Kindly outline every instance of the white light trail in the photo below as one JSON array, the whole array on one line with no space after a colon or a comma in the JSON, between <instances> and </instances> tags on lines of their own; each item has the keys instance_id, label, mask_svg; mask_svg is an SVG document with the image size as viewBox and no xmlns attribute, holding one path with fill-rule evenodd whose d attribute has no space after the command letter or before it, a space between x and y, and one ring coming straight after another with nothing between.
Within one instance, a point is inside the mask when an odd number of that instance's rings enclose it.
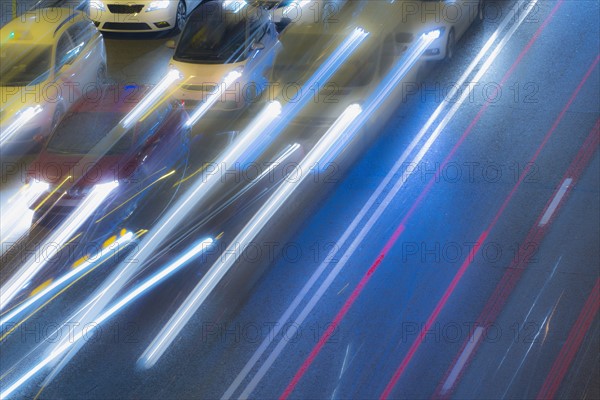
<instances>
[{"instance_id":1,"label":"white light trail","mask_svg":"<svg viewBox=\"0 0 600 400\"><path fill-rule=\"evenodd\" d=\"M264 204L237 236L232 243L192 291L143 354L139 361L140 365L146 368L152 367L159 359L212 291L230 269L234 263L255 237L265 226L291 195L309 174L307 173L298 179L287 180L266 200ZM348 127L362 111L359 105L353 104L346 109L323 136L299 165L299 171L309 171L315 166L340 138Z\"/></svg>"},{"instance_id":2,"label":"white light trail","mask_svg":"<svg viewBox=\"0 0 600 400\"><path fill-rule=\"evenodd\" d=\"M131 291L98 317L89 327L86 331L80 331L56 348L45 358L28 371L0 394L0 399L5 399L34 376L42 369L47 366L72 346L81 342L81 339L90 334L104 322L112 317L125 307L162 282L196 256L204 252L214 241L212 238L207 238L195 246L174 262L166 267L139 286Z\"/></svg>"},{"instance_id":3,"label":"white light trail","mask_svg":"<svg viewBox=\"0 0 600 400\"><path fill-rule=\"evenodd\" d=\"M234 165L236 160L243 154L248 146L261 135L264 130L281 112L281 103L273 102L267 105L244 130L233 144L220 157L214 165L218 166L212 171L205 171L198 177L194 183L155 225L138 246L138 251L118 266L115 270L93 294L91 300L77 310L67 321L77 319L81 323L74 331L82 329L87 324L95 322L96 318L109 303L143 266L146 261L153 253L157 245L167 239L172 231L187 219L194 206L207 197L215 186L221 181L221 174L223 166ZM55 368L54 376L73 356L78 351L79 347L73 347L69 353L61 360L61 364ZM65 338L54 347L61 348L70 338Z\"/></svg>"},{"instance_id":4,"label":"white light trail","mask_svg":"<svg viewBox=\"0 0 600 400\"><path fill-rule=\"evenodd\" d=\"M42 255L38 254L32 255L13 275L0 289L0 310L4 309L8 305L10 301L32 277L36 275L43 267L63 246L71 236L97 208L114 189L118 186L118 182L110 182L108 183L95 185L91 192L82 202L53 233L39 248L49 250Z\"/></svg>"},{"instance_id":5,"label":"white light trail","mask_svg":"<svg viewBox=\"0 0 600 400\"><path fill-rule=\"evenodd\" d=\"M444 99L408 146L343 234L332 250L309 279L277 322L274 332L262 342L221 398L221 400L232 398L234 393L270 346L282 327L291 321L296 327L302 323L346 264L359 245L366 236L408 178L409 172L404 172L399 180L396 176L438 117L451 105L450 109L415 157L412 160L411 165L417 165L470 94L472 85L462 93L458 100L454 99L467 79L492 47L501 33L510 23L515 22L508 32L500 41L476 74L474 83L478 82L501 51L538 2L523 0L516 3L469 65ZM266 359L261 362L259 369L239 397L247 398L257 386L287 345L287 341L281 340ZM308 305L302 309L298 317L291 320L293 314L327 268L334 257L339 260L334 269L330 272L309 301ZM370 216L358 233L353 234L377 200L379 206ZM353 238L347 250L340 256L336 256L338 249L342 248L351 237ZM388 193L383 200L378 201L385 189ZM397 179L391 190L387 188L393 179ZM518 21L514 21L514 15L520 16ZM525 5L524 12L518 11Z\"/></svg>"},{"instance_id":6,"label":"white light trail","mask_svg":"<svg viewBox=\"0 0 600 400\"><path fill-rule=\"evenodd\" d=\"M38 303L49 295L59 291L59 290L78 277L83 275L95 265L103 260L107 254L119 251L122 247L131 242L134 236L132 232L128 232L113 243L100 251L98 254L91 256L80 265L69 272L35 295L25 301L0 318L0 327L10 322L33 305Z\"/></svg>"},{"instance_id":7,"label":"white light trail","mask_svg":"<svg viewBox=\"0 0 600 400\"><path fill-rule=\"evenodd\" d=\"M6 128L1 128L0 142L0 146L4 145L16 132L28 122L36 115L42 111L42 107L39 105L37 105L32 107L28 107L19 112L17 119L13 122Z\"/></svg>"},{"instance_id":8,"label":"white light trail","mask_svg":"<svg viewBox=\"0 0 600 400\"><path fill-rule=\"evenodd\" d=\"M36 180L32 180L21 188L17 193L8 200L7 204L2 206L2 212L0 218L0 230L1 234L0 241L3 244L9 240L17 232L23 232L29 228L34 212L29 209L30 204L50 188L48 183ZM2 250L0 250L0 254L4 254L5 250L5 246L2 246ZM8 229L9 233L5 234Z\"/></svg>"},{"instance_id":9,"label":"white light trail","mask_svg":"<svg viewBox=\"0 0 600 400\"><path fill-rule=\"evenodd\" d=\"M142 117L154 104L161 96L165 96L165 94L170 85L174 83L177 80L181 79L181 73L175 69L171 69L167 74L141 101L125 116L121 122L122 127L128 129Z\"/></svg>"},{"instance_id":10,"label":"white light trail","mask_svg":"<svg viewBox=\"0 0 600 400\"><path fill-rule=\"evenodd\" d=\"M221 98L223 93L238 79L243 75L240 71L235 70L228 73L224 78L222 82L218 85L218 89L207 98L192 114L189 118L185 125L187 127L191 127L207 112L209 108L213 106L215 102Z\"/></svg>"}]
</instances>

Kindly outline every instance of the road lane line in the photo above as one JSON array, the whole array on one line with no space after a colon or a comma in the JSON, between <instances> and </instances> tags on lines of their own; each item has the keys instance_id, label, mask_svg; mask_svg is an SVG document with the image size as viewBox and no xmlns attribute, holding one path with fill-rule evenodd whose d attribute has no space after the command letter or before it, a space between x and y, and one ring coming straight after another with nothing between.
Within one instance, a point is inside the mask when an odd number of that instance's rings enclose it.
<instances>
[{"instance_id":1,"label":"road lane line","mask_svg":"<svg viewBox=\"0 0 600 400\"><path fill-rule=\"evenodd\" d=\"M468 341L468 345L464 349L461 354L457 362L448 377L442 388L443 393L444 392L451 388L454 384L460 373L464 367L471 354L481 339L484 331L484 327L477 327L471 337Z\"/></svg>"},{"instance_id":2,"label":"road lane line","mask_svg":"<svg viewBox=\"0 0 600 400\"><path fill-rule=\"evenodd\" d=\"M539 227L546 225L557 208L560 202L564 196L567 191L573 180L572 178L566 178L563 182L560 188L553 199L549 207L546 211L539 223Z\"/></svg>"}]
</instances>

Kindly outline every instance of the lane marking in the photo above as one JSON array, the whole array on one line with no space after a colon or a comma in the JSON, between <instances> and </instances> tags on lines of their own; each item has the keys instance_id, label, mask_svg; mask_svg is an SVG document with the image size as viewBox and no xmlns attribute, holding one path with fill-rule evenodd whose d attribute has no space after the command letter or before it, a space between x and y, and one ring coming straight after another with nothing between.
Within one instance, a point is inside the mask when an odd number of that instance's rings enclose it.
<instances>
[{"instance_id":1,"label":"lane marking","mask_svg":"<svg viewBox=\"0 0 600 400\"><path fill-rule=\"evenodd\" d=\"M560 188L553 199L550 205L544 214L538 225L539 227L546 225L556 210L560 202L566 193L573 180L572 178L566 178L563 182Z\"/></svg>"},{"instance_id":2,"label":"lane marking","mask_svg":"<svg viewBox=\"0 0 600 400\"><path fill-rule=\"evenodd\" d=\"M461 354L458 360L447 379L442 388L442 393L444 393L453 386L460 373L464 367L471 354L478 344L482 337L484 331L484 327L477 327L474 332L470 339L468 345L464 349Z\"/></svg>"}]
</instances>

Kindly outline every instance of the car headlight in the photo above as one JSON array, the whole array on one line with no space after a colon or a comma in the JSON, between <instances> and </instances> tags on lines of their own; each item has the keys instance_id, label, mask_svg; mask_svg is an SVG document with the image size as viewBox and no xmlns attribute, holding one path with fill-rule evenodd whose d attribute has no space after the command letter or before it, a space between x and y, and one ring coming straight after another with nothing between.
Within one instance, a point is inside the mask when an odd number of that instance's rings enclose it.
<instances>
[{"instance_id":1,"label":"car headlight","mask_svg":"<svg viewBox=\"0 0 600 400\"><path fill-rule=\"evenodd\" d=\"M163 9L167 8L169 6L170 0L159 0L155 1L152 1L148 6L145 11L148 12L156 10Z\"/></svg>"},{"instance_id":2,"label":"car headlight","mask_svg":"<svg viewBox=\"0 0 600 400\"><path fill-rule=\"evenodd\" d=\"M102 1L98 0L90 0L89 6L91 7L89 8L96 9L101 11L105 11L106 10L105 6Z\"/></svg>"}]
</instances>

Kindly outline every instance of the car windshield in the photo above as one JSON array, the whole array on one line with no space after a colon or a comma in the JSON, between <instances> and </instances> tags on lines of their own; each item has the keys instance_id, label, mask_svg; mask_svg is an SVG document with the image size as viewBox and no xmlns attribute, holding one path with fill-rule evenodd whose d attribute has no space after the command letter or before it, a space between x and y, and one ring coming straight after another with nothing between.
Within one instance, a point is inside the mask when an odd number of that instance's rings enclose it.
<instances>
[{"instance_id":1,"label":"car windshield","mask_svg":"<svg viewBox=\"0 0 600 400\"><path fill-rule=\"evenodd\" d=\"M133 130L130 130L113 145L109 149L95 148L98 143L107 136L123 117L122 113L108 112L83 112L79 113L74 113L69 116L60 124L55 133L49 140L46 150L51 153L72 154L89 154L93 151L97 155L116 155L125 153L130 149L132 142Z\"/></svg>"},{"instance_id":2,"label":"car windshield","mask_svg":"<svg viewBox=\"0 0 600 400\"><path fill-rule=\"evenodd\" d=\"M233 19L203 18L201 14L199 18L189 20L183 32L174 56L175 60L186 62L213 64L223 64L239 62L246 59L248 42L247 37L249 26L246 19L240 18Z\"/></svg>"},{"instance_id":3,"label":"car windshield","mask_svg":"<svg viewBox=\"0 0 600 400\"><path fill-rule=\"evenodd\" d=\"M1 86L24 86L39 83L47 79L50 70L52 46L35 45L9 44L3 43L0 47L0 82Z\"/></svg>"}]
</instances>

